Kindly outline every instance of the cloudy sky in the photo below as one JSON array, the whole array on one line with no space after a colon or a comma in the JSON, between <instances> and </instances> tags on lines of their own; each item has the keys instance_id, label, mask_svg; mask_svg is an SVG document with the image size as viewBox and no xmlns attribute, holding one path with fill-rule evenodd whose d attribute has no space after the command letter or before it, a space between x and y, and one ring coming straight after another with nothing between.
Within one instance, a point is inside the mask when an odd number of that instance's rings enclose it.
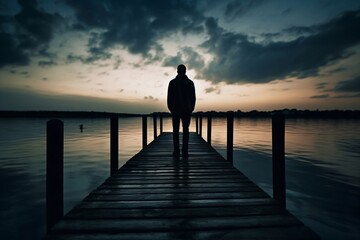
<instances>
[{"instance_id":1,"label":"cloudy sky","mask_svg":"<svg viewBox=\"0 0 360 240\"><path fill-rule=\"evenodd\" d=\"M360 109L360 0L206 0L128 0L37 0L0 0L0 110L85 110L142 113L157 111L166 111L166 99L168 82L176 76L176 65L183 63L188 67L187 76L195 82L197 98L197 111L220 110L267 110L287 108L308 109Z\"/></svg>"}]
</instances>

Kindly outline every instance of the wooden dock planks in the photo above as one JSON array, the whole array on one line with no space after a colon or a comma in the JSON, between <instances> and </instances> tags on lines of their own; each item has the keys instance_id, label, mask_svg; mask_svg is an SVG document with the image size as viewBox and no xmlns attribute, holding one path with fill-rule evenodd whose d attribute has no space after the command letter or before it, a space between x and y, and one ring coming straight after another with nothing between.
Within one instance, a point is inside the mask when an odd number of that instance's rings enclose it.
<instances>
[{"instance_id":1,"label":"wooden dock planks","mask_svg":"<svg viewBox=\"0 0 360 240\"><path fill-rule=\"evenodd\" d=\"M92 239L262 239L319 239L317 235L296 218L278 204L256 185L223 158L199 136L194 133L190 133L189 160L172 158L172 133L163 133L150 144L131 159L113 176L92 192L57 224L49 232L45 239L65 239L69 240Z\"/></svg>"}]
</instances>

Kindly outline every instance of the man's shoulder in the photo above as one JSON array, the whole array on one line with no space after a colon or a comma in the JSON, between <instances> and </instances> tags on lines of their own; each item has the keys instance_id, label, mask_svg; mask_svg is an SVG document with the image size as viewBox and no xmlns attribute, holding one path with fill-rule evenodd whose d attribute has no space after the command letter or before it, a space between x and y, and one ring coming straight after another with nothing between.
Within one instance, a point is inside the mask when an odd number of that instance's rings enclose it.
<instances>
[{"instance_id":1,"label":"man's shoulder","mask_svg":"<svg viewBox=\"0 0 360 240\"><path fill-rule=\"evenodd\" d=\"M171 84L175 84L174 83L176 79L175 77L173 80L172 78L169 82L169 86Z\"/></svg>"},{"instance_id":2,"label":"man's shoulder","mask_svg":"<svg viewBox=\"0 0 360 240\"><path fill-rule=\"evenodd\" d=\"M194 85L193 79L192 81L190 78L187 77L185 78L180 78L176 77L176 78L170 80L169 85Z\"/></svg>"},{"instance_id":3,"label":"man's shoulder","mask_svg":"<svg viewBox=\"0 0 360 240\"><path fill-rule=\"evenodd\" d=\"M189 77L188 79L187 79L189 84L194 85L193 79L192 81Z\"/></svg>"}]
</instances>

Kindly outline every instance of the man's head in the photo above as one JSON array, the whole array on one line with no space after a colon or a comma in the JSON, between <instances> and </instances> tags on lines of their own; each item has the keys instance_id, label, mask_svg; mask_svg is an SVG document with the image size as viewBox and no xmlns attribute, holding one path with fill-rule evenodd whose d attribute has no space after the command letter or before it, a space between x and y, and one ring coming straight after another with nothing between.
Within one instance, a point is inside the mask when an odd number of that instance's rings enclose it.
<instances>
[{"instance_id":1,"label":"man's head","mask_svg":"<svg viewBox=\"0 0 360 240\"><path fill-rule=\"evenodd\" d=\"M181 64L177 67L177 73L181 75L185 75L186 73L186 69L185 65Z\"/></svg>"}]
</instances>

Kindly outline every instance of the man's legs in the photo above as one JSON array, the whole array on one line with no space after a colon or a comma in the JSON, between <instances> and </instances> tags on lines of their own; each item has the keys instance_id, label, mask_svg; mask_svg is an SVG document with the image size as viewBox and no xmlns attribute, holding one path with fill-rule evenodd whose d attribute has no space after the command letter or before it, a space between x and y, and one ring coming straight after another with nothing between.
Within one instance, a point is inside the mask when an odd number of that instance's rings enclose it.
<instances>
[{"instance_id":1,"label":"man's legs","mask_svg":"<svg viewBox=\"0 0 360 240\"><path fill-rule=\"evenodd\" d=\"M180 120L180 116L176 114L172 114L173 133L173 142L174 150L173 154L175 157L179 157L180 153L179 138L179 130Z\"/></svg>"},{"instance_id":2,"label":"man's legs","mask_svg":"<svg viewBox=\"0 0 360 240\"><path fill-rule=\"evenodd\" d=\"M183 129L183 136L182 153L183 157L186 158L188 157L188 151L189 133L189 127L191 118L191 114L189 114L181 116Z\"/></svg>"}]
</instances>

